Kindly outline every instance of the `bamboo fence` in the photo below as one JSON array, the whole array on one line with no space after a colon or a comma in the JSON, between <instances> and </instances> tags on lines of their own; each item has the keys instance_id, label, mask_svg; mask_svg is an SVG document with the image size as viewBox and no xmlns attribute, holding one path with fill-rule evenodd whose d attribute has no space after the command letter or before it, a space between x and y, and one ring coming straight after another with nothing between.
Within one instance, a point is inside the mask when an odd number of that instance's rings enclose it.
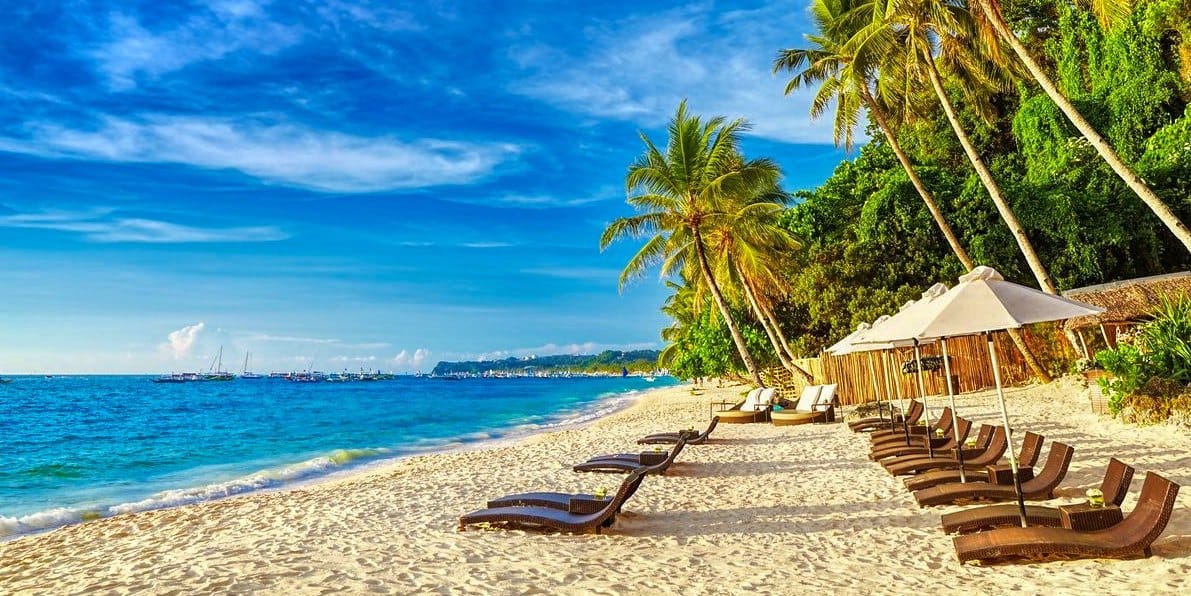
<instances>
[{"instance_id":1,"label":"bamboo fence","mask_svg":"<svg viewBox=\"0 0 1191 596\"><path fill-rule=\"evenodd\" d=\"M870 358L878 380L881 400L888 399L882 367L883 352L875 351L836 356L825 354L817 358L798 359L795 363L812 373L818 383L836 383L840 402L846 406L876 401L878 395L875 391L873 376L870 371ZM981 335L947 339L947 345L954 388L957 393L977 391L993 387L994 379L985 338ZM1031 375L1023 357L1005 333L995 333L994 337L1003 385L1010 386L1030 381ZM913 348L903 348L889 351L889 377L893 385L893 400L900 394L904 398L918 397L917 374L903 371L903 366L914 361ZM1028 343L1044 367L1057 358L1066 359L1075 357L1074 349L1051 328L1039 333L1022 332ZM924 370L923 377L927 395L945 395L947 389L943 369L941 365L936 371ZM938 342L919 346L922 357L942 356Z\"/></svg>"}]
</instances>

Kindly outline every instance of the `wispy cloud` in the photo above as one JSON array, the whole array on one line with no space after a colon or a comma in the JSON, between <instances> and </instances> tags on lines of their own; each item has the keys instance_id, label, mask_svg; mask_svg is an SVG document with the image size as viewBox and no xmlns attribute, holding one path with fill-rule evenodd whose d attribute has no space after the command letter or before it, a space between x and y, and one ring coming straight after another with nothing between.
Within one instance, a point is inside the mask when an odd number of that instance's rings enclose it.
<instances>
[{"instance_id":1,"label":"wispy cloud","mask_svg":"<svg viewBox=\"0 0 1191 596\"><path fill-rule=\"evenodd\" d=\"M298 344L331 345L341 349L374 350L390 348L391 344L387 342L349 342L336 338L327 338L292 336L281 336L259 333L253 333L241 337L241 341L254 342L269 342Z\"/></svg>"},{"instance_id":2,"label":"wispy cloud","mask_svg":"<svg viewBox=\"0 0 1191 596\"><path fill-rule=\"evenodd\" d=\"M167 341L159 346L159 350L177 360L187 357L198 336L203 330L206 325L202 322L187 326L171 332L167 336Z\"/></svg>"},{"instance_id":3,"label":"wispy cloud","mask_svg":"<svg viewBox=\"0 0 1191 596\"><path fill-rule=\"evenodd\" d=\"M525 274L564 279L599 281L616 281L622 271L618 269L593 267L540 267L524 269L520 271Z\"/></svg>"},{"instance_id":4,"label":"wispy cloud","mask_svg":"<svg viewBox=\"0 0 1191 596\"><path fill-rule=\"evenodd\" d=\"M596 117L630 121L643 126L656 126L665 122L681 99L688 98L694 112L746 118L755 125L751 134L787 142L830 143L830 124L809 121L810 92L802 92L783 98L785 80L771 74L771 62L779 49L803 43L798 31L805 28L806 17L780 2L763 9L714 14L712 4L694 5L662 13L588 26L583 32L591 44L563 47L531 42L512 48L510 58L529 75L511 85L510 90L576 113Z\"/></svg>"},{"instance_id":5,"label":"wispy cloud","mask_svg":"<svg viewBox=\"0 0 1191 596\"><path fill-rule=\"evenodd\" d=\"M217 243L240 242L266 242L283 240L289 238L288 234L277 228L268 226L217 228L203 228L144 218L114 217L111 209L97 209L84 212L54 211L0 215L0 227L43 229L81 234L85 240L102 243Z\"/></svg>"},{"instance_id":6,"label":"wispy cloud","mask_svg":"<svg viewBox=\"0 0 1191 596\"><path fill-rule=\"evenodd\" d=\"M116 90L126 90L136 86L138 78L155 78L181 69L192 63L219 59L236 51L249 49L257 53L270 54L295 43L303 36L300 29L279 24L270 19L263 3L246 0L206 2L186 20L171 28L158 31L150 31L134 16L122 13L109 14L106 39L89 53L98 70L105 78L109 87Z\"/></svg>"},{"instance_id":7,"label":"wispy cloud","mask_svg":"<svg viewBox=\"0 0 1191 596\"><path fill-rule=\"evenodd\" d=\"M480 249L508 248L516 245L512 243L493 241L484 241L482 242L466 242L459 245L465 248Z\"/></svg>"},{"instance_id":8,"label":"wispy cloud","mask_svg":"<svg viewBox=\"0 0 1191 596\"><path fill-rule=\"evenodd\" d=\"M322 191L355 193L417 188L474 182L492 174L499 165L517 156L522 150L515 144L441 140L427 138L405 141L392 136L363 137L283 123L158 114L132 118L102 116L94 129L68 128L48 121L28 125L28 138L0 138L0 150L49 157L140 163L175 163L210 169L232 169L270 182Z\"/></svg>"}]
</instances>

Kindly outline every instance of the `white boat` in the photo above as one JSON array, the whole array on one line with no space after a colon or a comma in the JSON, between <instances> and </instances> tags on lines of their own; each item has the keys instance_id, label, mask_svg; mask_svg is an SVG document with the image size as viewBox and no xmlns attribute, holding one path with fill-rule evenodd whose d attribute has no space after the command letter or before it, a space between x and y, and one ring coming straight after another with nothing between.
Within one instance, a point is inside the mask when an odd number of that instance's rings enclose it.
<instances>
[{"instance_id":1,"label":"white boat","mask_svg":"<svg viewBox=\"0 0 1191 596\"><path fill-rule=\"evenodd\" d=\"M241 372L239 376L240 379L252 380L265 378L263 376L248 370L250 356L250 352L246 351L245 361Z\"/></svg>"}]
</instances>

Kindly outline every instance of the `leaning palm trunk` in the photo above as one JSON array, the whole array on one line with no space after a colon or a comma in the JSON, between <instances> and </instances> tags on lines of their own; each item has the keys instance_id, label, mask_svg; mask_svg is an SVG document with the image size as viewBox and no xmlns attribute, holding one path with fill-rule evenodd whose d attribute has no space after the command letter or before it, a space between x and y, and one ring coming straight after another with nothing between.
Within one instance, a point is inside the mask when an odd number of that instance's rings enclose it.
<instances>
[{"instance_id":1,"label":"leaning palm trunk","mask_svg":"<svg viewBox=\"0 0 1191 596\"><path fill-rule=\"evenodd\" d=\"M810 373L793 363L791 355L782 345L773 328L773 322L766 317L749 280L743 279L741 285L753 311L757 317L766 333L783 367L791 373L800 376L805 380L809 382L813 381L813 377Z\"/></svg>"},{"instance_id":2,"label":"leaning palm trunk","mask_svg":"<svg viewBox=\"0 0 1191 596\"><path fill-rule=\"evenodd\" d=\"M1191 252L1191 230L1177 216L1119 156L1112 147L1083 116L1069 99L1060 92L1051 79L1012 32L1000 12L989 0L978 0L974 3L983 11L996 34L1009 45L1044 91L1096 150L1112 169L1139 198L1144 202L1187 249Z\"/></svg>"},{"instance_id":3,"label":"leaning palm trunk","mask_svg":"<svg viewBox=\"0 0 1191 596\"><path fill-rule=\"evenodd\" d=\"M770 307L764 302L759 302L762 314L768 321L784 350L792 361L795 357L795 353L791 348L787 339L779 324L775 315ZM809 381L813 379L813 375L803 369L799 368L801 372Z\"/></svg>"},{"instance_id":4,"label":"leaning palm trunk","mask_svg":"<svg viewBox=\"0 0 1191 596\"><path fill-rule=\"evenodd\" d=\"M928 76L944 110L946 116L965 152L994 203L999 213L1013 235L1030 268L1043 291L1056 296L1058 291L1025 232L978 153L960 124L954 109L943 87L941 79L931 56L927 53L926 58ZM1018 332L1010 333L1013 341L1025 359L1035 376L1044 382L1049 382L1052 378L1040 365Z\"/></svg>"},{"instance_id":5,"label":"leaning palm trunk","mask_svg":"<svg viewBox=\"0 0 1191 596\"><path fill-rule=\"evenodd\" d=\"M862 90L863 97L869 110L873 115L899 161L917 191L923 200L940 230L943 234L955 255L968 272L976 266L945 219L932 194L927 190L892 131L882 110L866 88ZM1042 367L1017 330L1009 330L1010 337L1021 354L1032 374L1043 382L1050 382L1050 376Z\"/></svg>"},{"instance_id":6,"label":"leaning palm trunk","mask_svg":"<svg viewBox=\"0 0 1191 596\"><path fill-rule=\"evenodd\" d=\"M934 90L940 101L949 122L970 161L976 170L978 176L986 188L998 211L1013 235L1040 287L1045 293L1058 294L1057 290L1047 271L1038 256L1023 228L1005 199L991 174L960 124L952 104L947 96L932 56L928 52L924 52L927 72Z\"/></svg>"},{"instance_id":7,"label":"leaning palm trunk","mask_svg":"<svg viewBox=\"0 0 1191 596\"><path fill-rule=\"evenodd\" d=\"M707 259L701 235L698 229L693 228L693 242L700 270L716 304L724 318L739 354L754 384L759 387L764 387L755 363L747 349L743 336L733 319L721 292L715 281L713 274Z\"/></svg>"},{"instance_id":8,"label":"leaning palm trunk","mask_svg":"<svg viewBox=\"0 0 1191 596\"><path fill-rule=\"evenodd\" d=\"M970 271L976 266L943 216L933 196L926 188L898 142L880 107L867 89L863 87L862 92L864 101L869 111L873 115L901 165L910 179L912 184L924 202L940 230L954 253L966 270Z\"/></svg>"}]
</instances>

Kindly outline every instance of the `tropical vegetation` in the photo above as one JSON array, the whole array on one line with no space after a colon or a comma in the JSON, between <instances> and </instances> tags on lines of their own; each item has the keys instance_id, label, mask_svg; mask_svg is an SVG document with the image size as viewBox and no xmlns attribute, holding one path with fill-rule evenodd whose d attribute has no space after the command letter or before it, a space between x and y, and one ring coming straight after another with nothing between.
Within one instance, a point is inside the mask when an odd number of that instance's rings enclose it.
<instances>
[{"instance_id":1,"label":"tropical vegetation","mask_svg":"<svg viewBox=\"0 0 1191 596\"><path fill-rule=\"evenodd\" d=\"M1184 233L1191 209L1191 0L1102 0L1088 4L1050 0L812 0L814 33L775 54L774 71L789 77L788 93L804 87L814 93L812 117L831 116L838 145L861 145L820 187L787 195L779 188L781 172L772 160L744 157L741 139L746 123L692 115L683 103L674 116L664 150L642 135L646 153L631 165L627 185L635 214L611 223L600 245L629 237L647 240L622 274L622 285L658 265L673 294L662 309L671 319L660 360L683 377L739 373L759 384L758 371L771 366L800 372L797 356L812 356L857 326L892 311L935 281L953 279L978 263L993 266L1009 279L1050 291L1191 268L1191 243ZM1052 371L1068 370L1071 362L1043 362Z\"/></svg>"}]
</instances>

